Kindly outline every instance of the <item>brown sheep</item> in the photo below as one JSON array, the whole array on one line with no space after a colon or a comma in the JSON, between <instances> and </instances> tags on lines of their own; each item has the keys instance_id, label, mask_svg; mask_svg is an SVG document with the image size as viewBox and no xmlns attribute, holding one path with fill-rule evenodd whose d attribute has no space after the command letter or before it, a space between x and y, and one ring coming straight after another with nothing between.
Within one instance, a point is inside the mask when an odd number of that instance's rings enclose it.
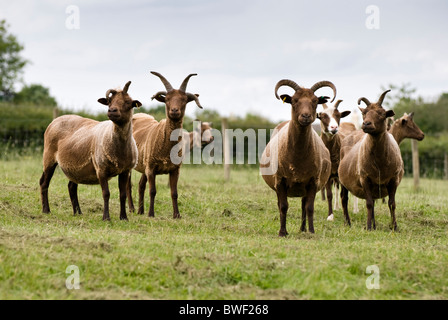
<instances>
[{"instance_id":1,"label":"brown sheep","mask_svg":"<svg viewBox=\"0 0 448 320\"><path fill-rule=\"evenodd\" d=\"M212 122L204 122L199 120L195 120L195 122L201 124L196 128L194 128L192 132L185 131L183 134L183 141L184 145L183 147L186 153L190 152L194 147L201 148L210 143L213 142L214 138L211 132L212 126Z\"/></svg>"},{"instance_id":2,"label":"brown sheep","mask_svg":"<svg viewBox=\"0 0 448 320\"><path fill-rule=\"evenodd\" d=\"M74 214L81 214L81 210L79 205L77 191L78 184L101 184L104 203L103 220L110 220L109 211L109 202L110 194L108 184L108 180L118 175L119 179L120 201L120 220L127 220L125 205L126 197L126 185L130 170L137 164L137 147L132 135L132 122L133 108L141 106L139 100L132 100L127 91L131 82L129 81L122 90L109 89L106 93L106 98L101 98L97 101L109 107L107 115L111 120L100 122L75 115L66 115L56 118L47 128L44 135L43 172L40 181L42 208L43 213L50 213L48 198L48 190L51 178L58 164L69 180L68 187Z\"/></svg>"},{"instance_id":3,"label":"brown sheep","mask_svg":"<svg viewBox=\"0 0 448 320\"><path fill-rule=\"evenodd\" d=\"M144 114L136 114L133 118L133 132L139 153L137 166L134 168L142 174L139 184L139 203L138 214L143 214L144 210L144 194L146 187L146 183L149 182L150 205L148 215L154 218L154 202L156 194L156 176L162 174L169 174L169 179L173 209L173 218L181 218L178 207L178 195L177 186L181 163L173 163L171 157L171 150L180 142L171 140L171 136L173 132L182 131L183 120L187 103L195 101L198 107L202 109L197 95L186 92L186 87L191 76L195 76L197 74L191 74L186 77L179 89L174 89L168 81L159 73L152 71L151 73L159 77L167 90L158 92L151 98L165 103L166 109L166 118L158 122L151 116ZM128 190L130 211L134 211L134 206L132 201L130 177L129 176Z\"/></svg>"},{"instance_id":4,"label":"brown sheep","mask_svg":"<svg viewBox=\"0 0 448 320\"><path fill-rule=\"evenodd\" d=\"M395 195L404 173L402 158L398 144L391 134L387 132L387 118L394 116L394 112L390 110L386 111L382 106L383 99L390 90L386 90L380 97L377 103L371 103L367 98L359 98L358 105L362 101L366 103L367 108L360 108L363 118L362 131L355 131L344 139L341 146L341 160L338 172L340 181L342 185L341 196L345 220L350 226L350 220L347 208L349 190L355 197L365 199L368 212L367 221L367 230L376 228L374 213L374 200L389 196L388 204L391 216L393 230L397 230L397 226L395 214Z\"/></svg>"},{"instance_id":5,"label":"brown sheep","mask_svg":"<svg viewBox=\"0 0 448 320\"><path fill-rule=\"evenodd\" d=\"M423 140L425 135L422 131L414 121L413 119L414 113L412 112L409 114L405 113L402 117L394 121L393 118L389 118L388 125L388 131L395 139L399 146L403 140L407 138L414 139L421 141ZM358 213L359 212L358 203L358 198L354 197L353 212ZM385 203L385 198L383 198L383 203Z\"/></svg>"},{"instance_id":6,"label":"brown sheep","mask_svg":"<svg viewBox=\"0 0 448 320\"><path fill-rule=\"evenodd\" d=\"M302 218L301 231L306 231L306 218L308 218L308 226L309 232L314 233L313 217L314 213L314 201L316 193L324 187L330 175L331 169L330 153L311 125L317 117L316 109L318 104L322 104L327 102L328 97L317 97L314 92L323 87L331 87L336 97L336 88L331 82L327 81L318 82L309 89L301 87L291 80L280 80L275 87L275 97L291 104L291 118L289 122L280 124L276 129L280 128L277 134L271 138L262 155L260 166L262 176L265 181L277 194L278 204L280 215L280 227L279 236L283 237L288 234L286 227L286 217L288 209L288 202L287 197L302 197ZM294 96L284 95L278 96L277 91L282 86L288 86L295 90Z\"/></svg>"},{"instance_id":7,"label":"brown sheep","mask_svg":"<svg viewBox=\"0 0 448 320\"><path fill-rule=\"evenodd\" d=\"M341 118L348 116L352 111L347 111L339 112L338 107L342 100L338 100L333 107L329 107L325 104L323 104L323 112L318 113L317 117L321 122L321 138L325 145L329 151L332 164L330 177L326 185L326 192L328 204L328 215L327 220L332 221L334 218L332 202L333 198L332 187L334 183L337 187L339 185L338 174L338 170L340 159L340 150L341 142L344 138L343 133L338 133ZM338 195L335 198L335 208L337 205ZM322 194L324 194L324 190L322 190Z\"/></svg>"},{"instance_id":8,"label":"brown sheep","mask_svg":"<svg viewBox=\"0 0 448 320\"><path fill-rule=\"evenodd\" d=\"M413 120L414 112L412 112L409 114L405 113L401 118L394 121L391 126L388 132L393 135L399 146L403 140L407 138L414 139L421 141L423 140L425 135L422 131Z\"/></svg>"}]
</instances>

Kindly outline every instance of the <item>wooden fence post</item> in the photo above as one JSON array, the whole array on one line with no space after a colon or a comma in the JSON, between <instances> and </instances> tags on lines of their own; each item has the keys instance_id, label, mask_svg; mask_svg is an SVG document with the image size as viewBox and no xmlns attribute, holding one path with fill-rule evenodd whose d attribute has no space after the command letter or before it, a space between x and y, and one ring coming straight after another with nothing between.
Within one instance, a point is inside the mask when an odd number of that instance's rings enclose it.
<instances>
[{"instance_id":1,"label":"wooden fence post","mask_svg":"<svg viewBox=\"0 0 448 320\"><path fill-rule=\"evenodd\" d=\"M445 151L444 158L444 180L448 180L448 153L446 152Z\"/></svg>"},{"instance_id":2,"label":"wooden fence post","mask_svg":"<svg viewBox=\"0 0 448 320\"><path fill-rule=\"evenodd\" d=\"M413 170L414 186L414 190L418 190L419 186L420 175L419 164L419 158L418 145L417 140L413 139L411 139L412 145L412 164Z\"/></svg>"},{"instance_id":3,"label":"wooden fence post","mask_svg":"<svg viewBox=\"0 0 448 320\"><path fill-rule=\"evenodd\" d=\"M230 181L230 151L228 137L226 134L226 130L228 127L228 119L226 118L222 118L221 128L223 141L224 167L224 176L226 181Z\"/></svg>"},{"instance_id":4,"label":"wooden fence post","mask_svg":"<svg viewBox=\"0 0 448 320\"><path fill-rule=\"evenodd\" d=\"M54 107L53 112L53 119L56 119L58 117L59 113L58 107Z\"/></svg>"}]
</instances>

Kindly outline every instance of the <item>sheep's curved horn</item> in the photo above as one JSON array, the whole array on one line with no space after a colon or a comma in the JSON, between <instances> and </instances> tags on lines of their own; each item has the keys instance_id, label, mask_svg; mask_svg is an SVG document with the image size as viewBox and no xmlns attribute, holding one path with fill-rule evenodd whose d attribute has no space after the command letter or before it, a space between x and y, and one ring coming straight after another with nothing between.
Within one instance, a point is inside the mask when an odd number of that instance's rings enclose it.
<instances>
[{"instance_id":1,"label":"sheep's curved horn","mask_svg":"<svg viewBox=\"0 0 448 320\"><path fill-rule=\"evenodd\" d=\"M200 103L197 95L189 93L186 93L186 94L190 101L194 100L199 108L203 109L203 108Z\"/></svg>"},{"instance_id":2,"label":"sheep's curved horn","mask_svg":"<svg viewBox=\"0 0 448 320\"><path fill-rule=\"evenodd\" d=\"M334 108L337 109L339 105L343 100L339 100L335 103Z\"/></svg>"},{"instance_id":3,"label":"sheep's curved horn","mask_svg":"<svg viewBox=\"0 0 448 320\"><path fill-rule=\"evenodd\" d=\"M332 82L328 81L320 81L313 85L310 89L311 90L314 92L323 87L328 87L332 88L334 95L333 99L330 101L333 102L336 96L336 88L334 84Z\"/></svg>"},{"instance_id":4,"label":"sheep's curved horn","mask_svg":"<svg viewBox=\"0 0 448 320\"><path fill-rule=\"evenodd\" d=\"M408 117L411 119L413 119L414 115L414 112L412 112L408 114Z\"/></svg>"},{"instance_id":5,"label":"sheep's curved horn","mask_svg":"<svg viewBox=\"0 0 448 320\"><path fill-rule=\"evenodd\" d=\"M128 81L125 85L122 91L123 93L127 93L128 90L131 83L131 81Z\"/></svg>"},{"instance_id":6,"label":"sheep's curved horn","mask_svg":"<svg viewBox=\"0 0 448 320\"><path fill-rule=\"evenodd\" d=\"M360 102L363 101L368 107L371 103L367 98L363 97L361 98L359 98L358 101L358 105L360 105Z\"/></svg>"},{"instance_id":7,"label":"sheep's curved horn","mask_svg":"<svg viewBox=\"0 0 448 320\"><path fill-rule=\"evenodd\" d=\"M181 85L179 89L179 91L184 92L186 92L186 88L189 80L191 76L197 76L197 74L189 74L184 80Z\"/></svg>"},{"instance_id":8,"label":"sheep's curved horn","mask_svg":"<svg viewBox=\"0 0 448 320\"><path fill-rule=\"evenodd\" d=\"M390 89L388 90L387 90L384 92L382 94L379 99L377 103L378 105L382 105L384 99L387 93L391 91Z\"/></svg>"},{"instance_id":9,"label":"sheep's curved horn","mask_svg":"<svg viewBox=\"0 0 448 320\"><path fill-rule=\"evenodd\" d=\"M173 90L173 88L172 86L166 78L159 73L154 71L151 71L151 73L155 75L160 78L160 79L164 85L168 93L169 92Z\"/></svg>"},{"instance_id":10,"label":"sheep's curved horn","mask_svg":"<svg viewBox=\"0 0 448 320\"><path fill-rule=\"evenodd\" d=\"M106 98L109 99L109 95L112 94L116 94L117 92L117 91L113 89L108 89L110 90L107 90L106 94Z\"/></svg>"},{"instance_id":11,"label":"sheep's curved horn","mask_svg":"<svg viewBox=\"0 0 448 320\"><path fill-rule=\"evenodd\" d=\"M298 84L291 80L285 79L283 79L278 82L275 87L275 94L276 98L280 100L280 97L279 97L277 92L280 87L283 86L288 86L295 90L296 91L300 89L302 89Z\"/></svg>"}]
</instances>

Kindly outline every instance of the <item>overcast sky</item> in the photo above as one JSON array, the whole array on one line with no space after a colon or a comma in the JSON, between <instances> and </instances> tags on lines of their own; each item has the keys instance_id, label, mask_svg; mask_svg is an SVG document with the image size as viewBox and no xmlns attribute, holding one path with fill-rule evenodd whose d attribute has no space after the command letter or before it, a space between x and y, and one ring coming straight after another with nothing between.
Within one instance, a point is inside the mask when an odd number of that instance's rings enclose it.
<instances>
[{"instance_id":1,"label":"overcast sky","mask_svg":"<svg viewBox=\"0 0 448 320\"><path fill-rule=\"evenodd\" d=\"M225 115L243 115L249 111L278 120L290 119L290 107L277 100L274 95L275 83L284 78L293 80L302 86L309 87L319 80L330 80L338 87L337 99L344 99L339 109L350 110L356 109L358 97L364 96L375 102L381 92L381 85L411 83L418 95L431 99L448 90L448 0L415 1L405 0L384 0L309 1L285 0L263 1L207 0L101 1L25 0L5 1L0 1L0 19L6 19L12 32L24 46L23 56L33 62L25 68L24 84L38 83L50 88L50 92L62 107L100 112L107 112L97 101L108 89L122 86L131 79L130 95L147 106L156 105L149 100L153 94L165 89L159 79L148 72L152 70L160 72L177 88L190 72L199 75L190 79L187 91L199 94L204 109L214 109ZM76 12L71 10L73 4L79 11L79 29L72 28L76 23ZM187 114L193 115L197 108L194 102L187 105ZM331 88L320 89L318 94L332 96ZM365 11L372 4L380 11ZM367 28L366 24L376 26L380 29ZM292 93L287 87L281 92Z\"/></svg>"}]
</instances>

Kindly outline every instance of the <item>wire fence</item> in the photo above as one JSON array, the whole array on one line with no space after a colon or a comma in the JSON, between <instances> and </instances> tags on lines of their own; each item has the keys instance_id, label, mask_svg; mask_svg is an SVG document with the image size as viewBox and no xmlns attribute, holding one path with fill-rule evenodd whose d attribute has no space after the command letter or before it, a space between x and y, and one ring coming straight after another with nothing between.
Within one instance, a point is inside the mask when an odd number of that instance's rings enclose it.
<instances>
[{"instance_id":1,"label":"wire fence","mask_svg":"<svg viewBox=\"0 0 448 320\"><path fill-rule=\"evenodd\" d=\"M42 156L44 140L44 129L25 130L18 128L12 129L0 128L0 159L5 160L14 160L24 156ZM420 176L423 178L448 179L448 165L447 156L443 157L432 157L420 152L419 160L420 164ZM249 164L249 157L251 153L247 145L247 139L244 140L245 145L243 149L236 149L236 143L233 144L233 164L241 163L241 159L245 159L243 165L256 166L259 164ZM412 162L412 152L402 152L402 156L404 164L405 176L412 177L413 173ZM260 150L256 150L257 155Z\"/></svg>"}]
</instances>

